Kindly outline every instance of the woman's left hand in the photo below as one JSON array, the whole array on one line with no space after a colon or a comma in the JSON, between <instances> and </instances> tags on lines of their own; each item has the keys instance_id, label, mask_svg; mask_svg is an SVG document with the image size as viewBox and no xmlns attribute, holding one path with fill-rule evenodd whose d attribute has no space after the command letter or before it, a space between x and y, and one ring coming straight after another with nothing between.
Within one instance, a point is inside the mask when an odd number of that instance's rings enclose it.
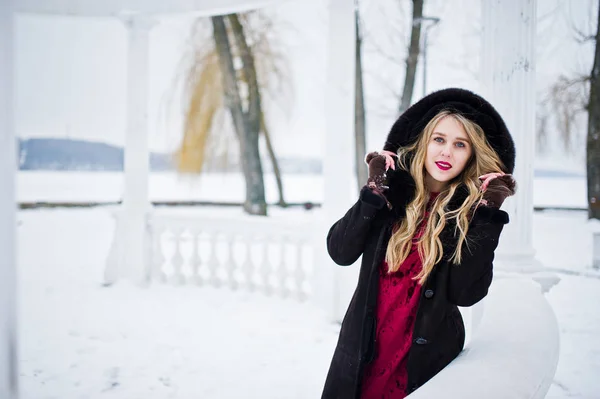
<instances>
[{"instance_id":1,"label":"woman's left hand","mask_svg":"<svg viewBox=\"0 0 600 399\"><path fill-rule=\"evenodd\" d=\"M493 172L495 173L490 173L480 176L479 179L482 180L481 191L486 191L487 188L490 182L494 179L498 177L503 176L506 174L502 172Z\"/></svg>"},{"instance_id":2,"label":"woman's left hand","mask_svg":"<svg viewBox=\"0 0 600 399\"><path fill-rule=\"evenodd\" d=\"M483 193L482 203L488 206L499 208L507 197L514 195L516 187L516 183L512 175L499 172L494 173L489 173L478 178L482 181L481 189Z\"/></svg>"}]
</instances>

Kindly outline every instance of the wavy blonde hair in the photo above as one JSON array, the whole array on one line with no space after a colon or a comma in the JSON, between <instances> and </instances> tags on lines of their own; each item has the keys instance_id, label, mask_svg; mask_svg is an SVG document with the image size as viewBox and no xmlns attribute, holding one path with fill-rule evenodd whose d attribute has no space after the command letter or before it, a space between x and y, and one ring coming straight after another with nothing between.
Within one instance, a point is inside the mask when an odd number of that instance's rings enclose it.
<instances>
[{"instance_id":1,"label":"wavy blonde hair","mask_svg":"<svg viewBox=\"0 0 600 399\"><path fill-rule=\"evenodd\" d=\"M472 148L472 154L463 171L447 185L445 189L436 197L429 209L429 215L422 235L416 242L423 267L419 274L413 278L423 284L431 273L435 265L442 260L443 248L440 235L450 220L455 221L454 237L458 235L456 248L450 259L454 264L460 264L470 220L472 216L472 209L480 203L482 196L478 177L487 173L506 170L498 155L490 146L481 127L464 116L444 109L436 115L426 126L419 138L414 144L399 149L398 153L400 168L408 172L414 178L416 186L415 198L406 207L406 216L396 225L387 247L386 258L390 273L398 271L408 256L415 237L424 219L430 199L430 193L425 185L425 161L428 144L438 123L444 118L451 117L463 127L469 138ZM469 194L458 209L450 211L446 208L460 185L466 186Z\"/></svg>"}]
</instances>

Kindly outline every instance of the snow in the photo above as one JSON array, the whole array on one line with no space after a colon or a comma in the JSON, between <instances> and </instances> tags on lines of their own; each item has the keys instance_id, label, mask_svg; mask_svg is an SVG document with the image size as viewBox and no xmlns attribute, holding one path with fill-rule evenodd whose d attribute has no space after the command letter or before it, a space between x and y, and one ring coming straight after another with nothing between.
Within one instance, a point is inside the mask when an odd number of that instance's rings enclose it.
<instances>
[{"instance_id":1,"label":"snow","mask_svg":"<svg viewBox=\"0 0 600 399\"><path fill-rule=\"evenodd\" d=\"M17 187L17 197L20 202L43 201L99 202L115 202L121 199L124 181L124 174L116 172L69 172L37 171L35 172L19 172ZM175 173L166 172L162 173L150 173L149 184L149 196L151 200L165 201L176 200L205 200L219 202L243 202L244 198L245 183L241 174L227 173L210 173L199 177L179 176ZM285 200L290 202L321 201L323 197L322 176L285 174ZM274 176L267 174L265 179L267 202L278 202L277 189Z\"/></svg>"},{"instance_id":2,"label":"snow","mask_svg":"<svg viewBox=\"0 0 600 399\"><path fill-rule=\"evenodd\" d=\"M326 322L324 313L310 305L292 301L280 301L260 295L194 287L153 286L148 289L141 289L124 282L112 287L102 287L99 282L112 233L113 221L106 209L84 210L27 211L19 213L20 349L21 384L24 398L94 398L99 396L117 398L306 398L319 396L336 339L337 327Z\"/></svg>"},{"instance_id":3,"label":"snow","mask_svg":"<svg viewBox=\"0 0 600 399\"><path fill-rule=\"evenodd\" d=\"M122 174L117 172L66 172L44 171L28 172L23 171L18 174L17 197L20 202L47 201L90 202L104 201L113 202L120 200L124 181ZM196 177L182 177L170 172L150 173L149 182L149 195L151 200L159 201L188 200L200 200L220 202L243 202L245 185L241 174L229 173L211 173ZM541 207L566 207L587 209L587 189L584 175L546 177L559 172L547 169L543 175L534 179L533 195L534 205ZM322 175L289 174L284 176L285 199L289 202L321 202L324 195ZM279 200L274 176L266 173L265 179L267 201L272 204Z\"/></svg>"},{"instance_id":4,"label":"snow","mask_svg":"<svg viewBox=\"0 0 600 399\"><path fill-rule=\"evenodd\" d=\"M600 345L598 341L598 337L600 330L600 319L598 308L600 301L600 278L594 277L575 276L560 274L561 282L546 296L553 308L559 324L560 338L560 358L553 384L546 398L550 399L575 398L595 399L600 398L600 382L597 377L600 373ZM557 250L548 252L560 253L562 249L568 248L569 253L576 254L567 246L563 245ZM579 235L574 230L573 235Z\"/></svg>"},{"instance_id":5,"label":"snow","mask_svg":"<svg viewBox=\"0 0 600 399\"><path fill-rule=\"evenodd\" d=\"M312 304L223 289L153 285L147 289L136 287L125 281L111 287L103 287L100 282L114 227L111 206L80 210L61 209L20 211L18 216L19 330L20 381L23 399L107 397L121 399L149 398L206 399L239 398L310 398L319 397L340 327L328 321L323 311ZM533 243L538 261L558 272L561 282L546 295L559 322L561 343L559 367L548 398L600 398L600 344L597 339L600 323L597 305L600 301L600 272L591 268L591 231L598 231L598 224L588 222L584 211L547 211L534 213ZM73 174L71 183L64 175L62 184L46 174L20 173L19 178L20 200L24 192L23 182L42 193L48 187L54 187L54 198L68 199L72 195L91 193L92 185L98 183L97 174ZM320 193L319 183L311 183L312 191L298 183L290 186L290 198L312 198ZM277 218L319 218L319 210L309 212L272 210ZM202 212L232 217L241 211L236 208L202 208ZM119 195L108 179L94 188L99 195ZM157 190L176 197L183 192ZM169 187L175 190L179 183L171 181ZM237 191L226 184L227 189L216 191ZM76 191L59 191L74 186Z\"/></svg>"}]
</instances>

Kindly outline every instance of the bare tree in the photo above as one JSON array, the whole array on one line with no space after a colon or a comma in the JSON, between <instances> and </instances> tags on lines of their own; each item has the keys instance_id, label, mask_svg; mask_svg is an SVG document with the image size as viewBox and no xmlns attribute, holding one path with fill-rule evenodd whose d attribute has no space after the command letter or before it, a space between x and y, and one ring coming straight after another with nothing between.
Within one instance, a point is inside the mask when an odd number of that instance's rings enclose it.
<instances>
[{"instance_id":1,"label":"bare tree","mask_svg":"<svg viewBox=\"0 0 600 399\"><path fill-rule=\"evenodd\" d=\"M413 0L413 7L412 24L411 37L408 55L406 62L406 71L403 91L401 101L399 108L399 113L402 114L411 104L414 89L416 72L420 50L420 46L421 28L422 24L418 22L422 17L423 11L424 0Z\"/></svg>"},{"instance_id":2,"label":"bare tree","mask_svg":"<svg viewBox=\"0 0 600 399\"><path fill-rule=\"evenodd\" d=\"M590 93L588 109L588 122L587 145L586 149L587 157L587 178L588 200L588 218L600 220L600 44L600 7L599 5L595 39L595 52L594 61L590 77Z\"/></svg>"},{"instance_id":3,"label":"bare tree","mask_svg":"<svg viewBox=\"0 0 600 399\"><path fill-rule=\"evenodd\" d=\"M355 68L355 159L357 182L359 191L366 182L368 177L367 168L364 162L364 158L366 153L366 122L364 96L363 74L362 61L362 39L360 25L360 15L358 7L355 8L355 29L356 33L355 46L356 67Z\"/></svg>"},{"instance_id":4,"label":"bare tree","mask_svg":"<svg viewBox=\"0 0 600 399\"><path fill-rule=\"evenodd\" d=\"M230 14L228 17L236 44L240 52L242 65L241 71L248 90L247 101L247 111L240 114L235 103L235 110L229 105L233 118L242 118L235 122L236 131L240 125L244 129L238 133L242 147L242 159L243 171L246 177L246 201L244 205L246 211L251 214L266 215L266 206L262 166L259 149L259 134L261 126L261 102L253 56L246 41L244 30L236 14ZM233 76L225 81L226 84L231 80L235 85L231 88L226 85L226 93L233 89L239 92L231 55L223 52L218 43L217 34L227 38L227 31L222 17L216 17L212 17L215 36L215 40L220 58L223 56L227 61L224 77L233 71ZM217 33L215 22L217 18L221 19L221 25ZM229 63L231 58L231 68Z\"/></svg>"},{"instance_id":5,"label":"bare tree","mask_svg":"<svg viewBox=\"0 0 600 399\"><path fill-rule=\"evenodd\" d=\"M199 173L207 158L208 143L223 136L222 126L217 130L215 123L223 122L222 113L223 105L229 114L240 149L241 168L246 182L246 198L243 209L250 214L266 215L266 206L263 176L259 145L259 134L264 135L269 156L273 164L280 196L279 204L285 206L281 175L267 126L262 101L262 91L267 92L285 70L278 61L282 58L269 43L269 34L251 26L250 20L246 14L211 17L211 40L193 38L194 55L186 73L186 86L188 93L183 142L176 155L178 168L181 172ZM272 27L264 17L257 22L267 31Z\"/></svg>"},{"instance_id":6,"label":"bare tree","mask_svg":"<svg viewBox=\"0 0 600 399\"><path fill-rule=\"evenodd\" d=\"M539 105L543 106L547 106L551 109L559 136L566 152L572 152L575 142L578 137L577 132L581 129L578 122L578 118L582 113L586 112L589 100L587 96L587 89L586 85L589 80L589 76L584 76L573 78L569 78L564 75L560 75L557 80L550 88L546 98L541 100ZM538 130L538 142L543 142L547 140L547 129Z\"/></svg>"}]
</instances>

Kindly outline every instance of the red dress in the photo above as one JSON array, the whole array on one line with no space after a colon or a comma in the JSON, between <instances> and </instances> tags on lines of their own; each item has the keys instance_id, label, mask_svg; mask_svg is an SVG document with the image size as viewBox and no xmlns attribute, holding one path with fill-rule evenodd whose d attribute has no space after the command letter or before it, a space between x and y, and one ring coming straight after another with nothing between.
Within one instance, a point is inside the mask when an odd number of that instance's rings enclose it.
<instances>
[{"instance_id":1,"label":"red dress","mask_svg":"<svg viewBox=\"0 0 600 399\"><path fill-rule=\"evenodd\" d=\"M365 366L361 390L361 399L403 399L407 394L407 376L406 365L407 355L411 346L413 329L419 302L421 287L417 280L412 279L422 270L422 262L418 252L416 241L421 234L426 220L421 225L415 238L409 255L397 272L389 274L387 264L385 260L380 267L376 317L377 321L376 328L375 357L372 362Z\"/></svg>"}]
</instances>

